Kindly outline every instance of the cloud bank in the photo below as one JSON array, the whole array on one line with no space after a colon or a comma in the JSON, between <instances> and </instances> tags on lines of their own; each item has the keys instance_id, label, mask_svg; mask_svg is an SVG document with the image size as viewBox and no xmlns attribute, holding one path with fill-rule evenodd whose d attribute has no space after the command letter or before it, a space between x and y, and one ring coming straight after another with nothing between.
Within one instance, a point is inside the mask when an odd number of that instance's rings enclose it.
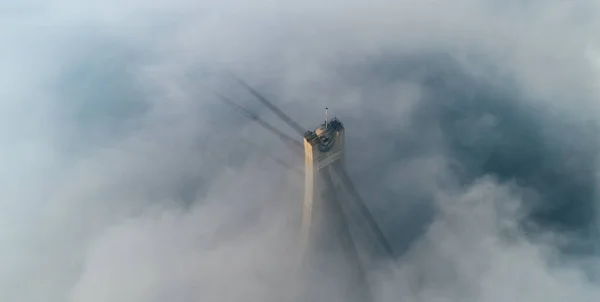
<instances>
[{"instance_id":1,"label":"cloud bank","mask_svg":"<svg viewBox=\"0 0 600 302\"><path fill-rule=\"evenodd\" d=\"M216 100L203 86L213 86L277 125L276 119L220 73L228 69L247 79L308 128L321 122L325 105L343 121L347 130L348 170L400 254L385 271L372 273L378 301L591 301L598 296L596 242L596 186L598 67L598 6L595 2L533 1L397 1L270 2L266 1L124 1L82 2L10 2L0 15L2 43L0 62L6 72L0 75L2 158L0 201L0 297L2 301L281 301L294 296L291 280L303 179L275 164L268 156L277 156L295 165L301 164L281 143Z\"/></svg>"}]
</instances>

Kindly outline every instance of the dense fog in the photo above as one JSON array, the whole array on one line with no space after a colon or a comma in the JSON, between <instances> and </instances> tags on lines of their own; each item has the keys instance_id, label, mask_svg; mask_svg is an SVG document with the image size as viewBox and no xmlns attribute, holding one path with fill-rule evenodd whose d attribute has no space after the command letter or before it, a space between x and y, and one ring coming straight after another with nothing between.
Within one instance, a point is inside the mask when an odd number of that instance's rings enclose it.
<instances>
[{"instance_id":1,"label":"dense fog","mask_svg":"<svg viewBox=\"0 0 600 302\"><path fill-rule=\"evenodd\" d=\"M597 33L600 8L595 1L386 1L187 1L9 1L0 7L0 66L0 127L2 166L0 173L0 301L142 302L157 301L280 301L295 296L291 280L304 178L275 162L274 157L300 169L304 163L273 135L219 101L207 88L216 89L291 135L295 133L225 74L230 71L245 79L308 130L323 122L325 106L344 123L346 134L346 163L348 172L399 255L379 271L372 272L375 301L596 301L600 292L597 219L598 96L600 45Z\"/></svg>"}]
</instances>

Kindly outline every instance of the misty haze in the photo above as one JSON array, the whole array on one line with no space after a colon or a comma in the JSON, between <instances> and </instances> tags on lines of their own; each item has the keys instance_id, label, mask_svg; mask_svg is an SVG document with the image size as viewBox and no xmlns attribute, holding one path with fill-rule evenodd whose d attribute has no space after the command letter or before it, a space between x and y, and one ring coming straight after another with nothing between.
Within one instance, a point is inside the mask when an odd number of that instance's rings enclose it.
<instances>
[{"instance_id":1,"label":"misty haze","mask_svg":"<svg viewBox=\"0 0 600 302\"><path fill-rule=\"evenodd\" d=\"M600 147L600 4L596 1L518 1L430 0L370 1L158 0L50 1L8 0L0 5L0 156L0 301L14 302L303 301L355 302L350 300L424 302L552 302L600 300L599 203L597 194ZM343 123L343 159L327 168L317 185L331 189L314 198L340 201L313 209L316 226L337 231L311 233L321 250L309 269L300 273L307 185L304 137L231 75L239 77L307 131L315 131L321 149L330 147L320 133L339 133L334 117ZM359 232L373 225L334 213L359 195L385 240L371 230L381 252L369 267L342 261L355 256L339 232ZM361 267L356 279L351 266Z\"/></svg>"}]
</instances>

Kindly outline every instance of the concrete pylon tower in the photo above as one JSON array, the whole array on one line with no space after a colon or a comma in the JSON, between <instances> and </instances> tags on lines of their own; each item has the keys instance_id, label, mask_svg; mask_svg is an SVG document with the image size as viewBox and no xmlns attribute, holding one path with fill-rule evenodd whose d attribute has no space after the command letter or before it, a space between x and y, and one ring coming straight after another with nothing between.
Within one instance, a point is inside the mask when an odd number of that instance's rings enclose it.
<instances>
[{"instance_id":1,"label":"concrete pylon tower","mask_svg":"<svg viewBox=\"0 0 600 302\"><path fill-rule=\"evenodd\" d=\"M344 163L344 128L342 123L337 118L331 121L327 121L314 131L308 131L304 137L305 169L305 185L302 221L302 236L304 244L309 244L311 234L314 228L318 218L314 216L323 201L321 194L323 187L323 176L321 172L336 162Z\"/></svg>"},{"instance_id":2,"label":"concrete pylon tower","mask_svg":"<svg viewBox=\"0 0 600 302\"><path fill-rule=\"evenodd\" d=\"M319 126L315 131L307 131L304 137L305 163L305 186L301 234L302 238L303 265L308 272L306 292L310 301L367 301L363 295L368 295L365 285L365 276L340 199L341 184L333 170L333 165L344 165L344 126L338 119L332 119Z\"/></svg>"}]
</instances>

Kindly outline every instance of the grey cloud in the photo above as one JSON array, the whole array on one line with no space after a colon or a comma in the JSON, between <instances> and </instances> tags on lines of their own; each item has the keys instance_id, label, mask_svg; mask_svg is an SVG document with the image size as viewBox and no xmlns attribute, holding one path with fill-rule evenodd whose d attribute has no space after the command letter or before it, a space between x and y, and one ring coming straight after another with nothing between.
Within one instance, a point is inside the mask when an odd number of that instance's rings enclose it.
<instances>
[{"instance_id":1,"label":"grey cloud","mask_svg":"<svg viewBox=\"0 0 600 302\"><path fill-rule=\"evenodd\" d=\"M366 2L354 1L269 3L264 1L190 2L105 1L85 4L68 2L33 5L4 19L0 33L9 39L0 56L12 75L0 77L4 85L1 104L4 167L2 171L0 255L8 265L0 275L0 298L9 301L145 301L213 299L263 301L287 296L291 266L297 209L301 195L301 179L269 161L265 155L240 140L250 140L295 165L301 165L276 139L221 104L202 88L202 82L219 89L273 123L282 124L227 79L217 75L219 70L232 70L247 79L308 128L320 122L325 105L343 121L348 131L348 170L401 254L376 283L382 300L435 301L564 301L564 296L585 301L597 296L597 287L585 274L594 275L594 269L580 270L581 262L596 263L595 254L569 250L583 237L586 246L595 223L596 153L597 45L597 4L590 2L535 1L529 2L432 1ZM563 238L562 227L578 236ZM553 257L567 263L557 268Z\"/></svg>"}]
</instances>

